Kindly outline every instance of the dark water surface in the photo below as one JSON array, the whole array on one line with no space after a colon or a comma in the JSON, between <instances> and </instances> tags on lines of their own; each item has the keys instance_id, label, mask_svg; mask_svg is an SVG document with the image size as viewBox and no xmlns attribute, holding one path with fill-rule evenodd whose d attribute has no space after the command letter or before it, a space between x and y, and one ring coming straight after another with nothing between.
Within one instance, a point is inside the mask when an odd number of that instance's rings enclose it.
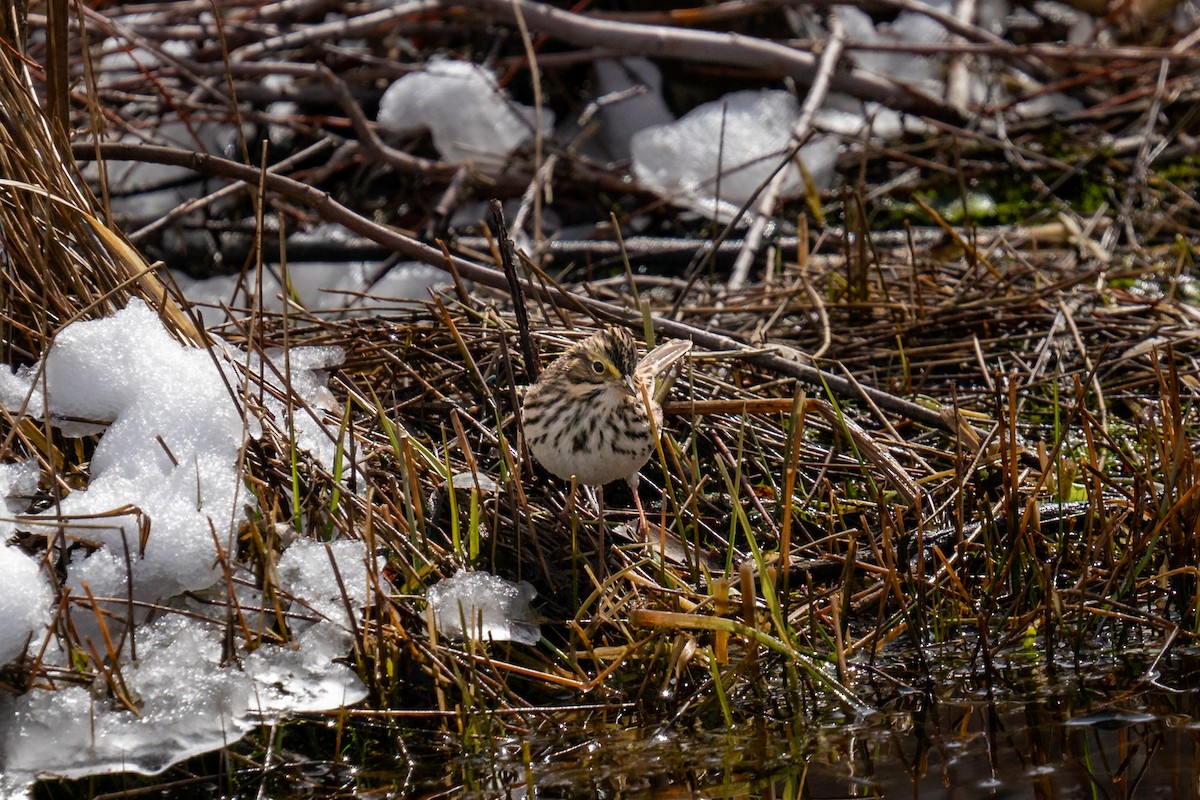
<instances>
[{"instance_id":1,"label":"dark water surface","mask_svg":"<svg viewBox=\"0 0 1200 800\"><path fill-rule=\"evenodd\" d=\"M864 720L818 726L797 733L748 723L744 728L718 732L614 732L577 743L565 735L552 743L539 736L532 741L529 770L517 758L476 758L459 761L448 781L432 781L421 788L429 792L439 785L451 795L575 798L596 797L775 797L1052 798L1199 797L1196 750L1200 729L1194 717L1113 707L1070 718L1048 705L1005 701L992 704L940 703L937 708L914 714L880 714ZM1145 707L1133 697L1129 708Z\"/></svg>"},{"instance_id":2,"label":"dark water surface","mask_svg":"<svg viewBox=\"0 0 1200 800\"><path fill-rule=\"evenodd\" d=\"M829 709L819 717L783 718L766 703L762 713L729 727L622 729L617 722L506 739L504 746L452 761L437 779L418 766L429 782L417 781L426 797L444 791L448 796L582 798L680 797L1131 798L1200 798L1200 675L1196 653L1176 654L1162 664L1153 662L1153 652L1129 652L1056 670L1053 682L1037 664L993 664L990 683L963 666L945 670L920 692L906 687L887 694L887 681L876 682L877 710L853 717Z\"/></svg>"},{"instance_id":3,"label":"dark water surface","mask_svg":"<svg viewBox=\"0 0 1200 800\"><path fill-rule=\"evenodd\" d=\"M976 657L925 649L919 657L856 665L850 685L869 711L853 714L812 689L789 692L782 679L751 684L730 708L736 723L728 725L709 691L696 691L690 701L665 696L658 710L628 706L465 713L431 722L428 716L354 717L340 727L326 718L291 722L246 739L227 754L204 756L151 780L114 776L91 782L44 782L35 789L35 797L389 798L393 797L690 798L1156 798L1200 798L1200 653L1177 648L1167 656L1145 645L1060 664L1046 664L1035 647L980 668ZM646 725L644 720L669 716L675 721Z\"/></svg>"}]
</instances>

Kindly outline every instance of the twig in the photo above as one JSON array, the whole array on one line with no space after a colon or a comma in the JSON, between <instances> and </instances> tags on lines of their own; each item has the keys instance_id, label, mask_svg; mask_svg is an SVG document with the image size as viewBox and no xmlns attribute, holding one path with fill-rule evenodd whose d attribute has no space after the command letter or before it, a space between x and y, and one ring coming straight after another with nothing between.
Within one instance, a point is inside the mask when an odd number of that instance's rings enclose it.
<instances>
[{"instance_id":1,"label":"twig","mask_svg":"<svg viewBox=\"0 0 1200 800\"><path fill-rule=\"evenodd\" d=\"M105 159L142 161L185 167L200 173L220 176L250 183L261 182L265 189L308 205L325 219L339 224L410 258L443 268L450 262L463 277L485 286L504 291L508 290L508 282L502 272L455 256L448 258L439 250L407 236L392 228L375 223L334 200L328 193L291 179L208 154L158 146L81 142L73 145L73 154L81 161L92 160L97 152ZM763 369L796 379L845 397L867 396L882 408L932 428L952 431L952 427L938 411L895 396L881 390L860 385L807 364L793 348L777 345L770 351L759 350L731 337L714 333L683 323L655 316L652 321L655 331L664 336L689 339L699 346L712 350L727 350L744 353L747 361ZM584 309L598 318L641 330L642 318L624 308L585 296L573 294L553 285L544 286L521 278L520 283L527 294L549 301Z\"/></svg>"},{"instance_id":2,"label":"twig","mask_svg":"<svg viewBox=\"0 0 1200 800\"><path fill-rule=\"evenodd\" d=\"M805 84L811 84L817 74L817 61L812 55L781 44L738 34L619 22L569 12L529 0L444 0L443 5L464 6L513 21L516 6L531 29L584 47L602 47L621 55L638 55L651 58L683 60L742 67L760 71L771 71L791 77ZM857 69L851 69L832 75L831 89L860 98L883 103L894 109L958 124L964 122L961 113L942 102L915 89Z\"/></svg>"},{"instance_id":3,"label":"twig","mask_svg":"<svg viewBox=\"0 0 1200 800\"><path fill-rule=\"evenodd\" d=\"M438 8L442 4L436 0L411 0L381 10L351 18L324 24L306 26L282 35L261 40L234 50L230 55L234 61L254 60L274 51L292 48L318 41L335 41L363 34L372 30L382 24L404 17Z\"/></svg>"},{"instance_id":4,"label":"twig","mask_svg":"<svg viewBox=\"0 0 1200 800\"><path fill-rule=\"evenodd\" d=\"M540 372L540 363L536 349L532 341L523 288L516 269L514 254L514 246L505 221L502 204L494 198L489 204L496 241L513 306L526 369L531 382L537 379Z\"/></svg>"},{"instance_id":5,"label":"twig","mask_svg":"<svg viewBox=\"0 0 1200 800\"><path fill-rule=\"evenodd\" d=\"M413 156L403 151L389 146L379 137L374 127L351 94L345 83L324 66L318 66L318 74L334 93L338 103L346 113L366 150L390 166L407 173L439 178L450 179L459 171L461 165L454 163L445 163Z\"/></svg>"},{"instance_id":6,"label":"twig","mask_svg":"<svg viewBox=\"0 0 1200 800\"><path fill-rule=\"evenodd\" d=\"M954 107L967 110L970 100L971 61L968 56L958 54L950 56L947 70L946 91L947 101ZM976 0L957 0L954 4L954 18L971 25L976 15ZM958 39L958 35L953 35L952 39Z\"/></svg>"},{"instance_id":7,"label":"twig","mask_svg":"<svg viewBox=\"0 0 1200 800\"><path fill-rule=\"evenodd\" d=\"M1118 214L1118 219L1124 223L1126 238L1129 243L1136 245L1138 241L1137 234L1132 223L1132 207L1135 202L1140 202L1144 194L1150 165L1163 146L1161 141L1151 154L1152 144L1156 139L1155 132L1165 90L1170 64L1165 60L1161 62L1156 84L1156 88L1147 111L1143 134Z\"/></svg>"},{"instance_id":8,"label":"twig","mask_svg":"<svg viewBox=\"0 0 1200 800\"><path fill-rule=\"evenodd\" d=\"M831 78L843 51L845 32L837 17L830 17L831 34L822 56L815 79L802 107L800 116L792 133L794 144L788 153L785 162L790 162L798 156L801 147L807 140L812 130L812 121L816 113L824 103L829 91ZM760 247L764 232L774 215L774 211L783 183L787 179L789 163L785 163L784 167L776 172L759 198L754 220L745 238L745 242L734 263L728 283L729 291L736 291L743 286L748 276L751 265Z\"/></svg>"}]
</instances>

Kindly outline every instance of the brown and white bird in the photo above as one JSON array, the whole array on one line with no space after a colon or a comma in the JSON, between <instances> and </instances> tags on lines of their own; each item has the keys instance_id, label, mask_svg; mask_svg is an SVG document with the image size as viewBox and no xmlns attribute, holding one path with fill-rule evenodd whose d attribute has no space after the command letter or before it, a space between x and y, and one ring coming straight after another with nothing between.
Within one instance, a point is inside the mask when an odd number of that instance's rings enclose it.
<instances>
[{"instance_id":1,"label":"brown and white bird","mask_svg":"<svg viewBox=\"0 0 1200 800\"><path fill-rule=\"evenodd\" d=\"M624 328L608 327L569 348L551 364L525 393L521 411L526 443L533 457L556 477L598 487L623 478L632 488L644 534L646 530L645 516L637 493L638 473L654 451L662 420L662 408L652 395L654 378L684 357L692 345L688 340L673 340L660 345L639 362L634 337Z\"/></svg>"}]
</instances>

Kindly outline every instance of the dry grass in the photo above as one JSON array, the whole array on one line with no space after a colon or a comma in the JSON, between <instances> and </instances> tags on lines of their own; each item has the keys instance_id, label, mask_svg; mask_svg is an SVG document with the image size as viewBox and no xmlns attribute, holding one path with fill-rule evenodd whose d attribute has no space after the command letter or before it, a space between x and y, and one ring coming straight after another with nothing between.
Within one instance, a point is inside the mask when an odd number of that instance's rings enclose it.
<instances>
[{"instance_id":1,"label":"dry grass","mask_svg":"<svg viewBox=\"0 0 1200 800\"><path fill-rule=\"evenodd\" d=\"M757 658L793 666L819 686L829 679L814 663L836 666L848 704L855 684L847 665L880 657L894 641L956 641L1003 651L1039 629L1048 657L1071 642L1163 637L1194 628L1195 584L1193 413L1183 393L1197 381L1196 365L1169 347L1139 347L1134 334L1120 356L1110 356L1114 339L1154 324L1145 303L1077 268L1074 285L1059 285L1050 310L1036 286L1024 290L1017 275L992 306L950 302L954 314L887 303L888 313L914 319L909 326L892 323L891 362L872 358L871 384L897 387L920 376L921 391L958 412L960 435L922 426L756 368L737 354L698 353L674 387L662 456L643 471L655 528L648 548L624 533L632 508L623 489L607 491L602 525L592 498L542 474L520 451L509 386L525 382L518 334L510 316L451 303L413 314L410 321L291 324L288 340L339 344L348 355L334 383L350 405L356 455L368 466L369 486L349 495L328 524L348 535L370 534L392 552L392 580L408 596L466 564L534 582L540 592L549 649L514 648L508 655L419 644L420 602L406 599L369 649L386 660L416 658L435 679L447 658L474 679L452 681L479 702L540 705L567 687L584 697L620 699L643 707L658 690L689 676L698 701L711 698L713 669L735 696L765 674L745 668ZM752 324L772 290L759 288L760 296L729 301L728 324ZM305 490L305 519L319 519L335 488L325 475ZM499 485L497 491L446 490L448 474L474 473ZM803 350L812 347L814 334L780 324L774 336ZM412 671L403 682L379 687L393 702L408 706ZM543 355L562 347L563 336L538 336ZM823 303L831 321L852 311L834 299ZM279 462L271 485L288 486L286 464ZM853 311L884 309L868 296ZM891 266L900 284L912 277L901 264ZM873 324L864 320L855 330L868 338ZM791 299L797 316L813 310ZM1068 326L1059 310L1077 308ZM1043 253L1048 265L1065 254ZM279 344L281 332L258 343ZM1159 303L1152 314L1175 313Z\"/></svg>"}]
</instances>

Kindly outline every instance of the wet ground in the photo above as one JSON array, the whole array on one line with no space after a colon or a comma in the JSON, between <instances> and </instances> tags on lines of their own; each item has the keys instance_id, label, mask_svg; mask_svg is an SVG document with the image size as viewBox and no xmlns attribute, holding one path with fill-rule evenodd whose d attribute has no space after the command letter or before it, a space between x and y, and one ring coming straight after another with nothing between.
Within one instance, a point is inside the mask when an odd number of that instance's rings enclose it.
<instances>
[{"instance_id":1,"label":"wet ground","mask_svg":"<svg viewBox=\"0 0 1200 800\"><path fill-rule=\"evenodd\" d=\"M157 797L794 798L902 797L907 798L1200 798L1200 651L1176 649L1162 656L1154 646L1140 646L1055 664L1036 658L1036 650L991 662L986 675L971 660L928 649L922 655L934 659L933 679L916 689L918 673L902 660L855 667L858 696L871 699L872 711L854 715L817 697L788 713L784 694L760 698L730 726L696 715L687 723L636 724L646 714L629 706L447 717L446 728L432 729L428 718L397 717L385 722L356 718L338 731L330 720L294 721L241 742L233 752L196 759L155 779L107 778L89 785L42 783L36 797L141 796L148 790ZM342 752L341 761L312 755Z\"/></svg>"},{"instance_id":2,"label":"wet ground","mask_svg":"<svg viewBox=\"0 0 1200 800\"><path fill-rule=\"evenodd\" d=\"M819 798L874 797L952 798L1007 797L1095 798L1200 796L1196 754L1200 725L1192 714L1149 711L1149 697L1130 696L1123 703L1072 717L1054 698L1044 702L942 703L914 712L885 714L797 730L753 723L726 732L614 732L585 741L531 740L529 768L524 768L520 747L514 747L513 759L477 757L460 760L445 781L435 780L418 787L431 794L441 791L484 797L796 797ZM1195 692L1188 692L1185 702L1195 706Z\"/></svg>"},{"instance_id":3,"label":"wet ground","mask_svg":"<svg viewBox=\"0 0 1200 800\"><path fill-rule=\"evenodd\" d=\"M450 774L421 788L482 797L774 797L1049 798L1200 797L1197 750L1200 743L1200 684L1196 652L1180 652L1156 662L1151 647L1055 668L1042 663L994 663L991 684L963 665L946 670L920 692L907 685L883 697L876 711L856 717L830 711L822 719L782 718L767 703L762 714L736 725L701 731L670 728L623 730L613 726L510 739L504 748L458 760ZM875 688L896 682L896 673L879 680L886 671L874 666Z\"/></svg>"}]
</instances>

